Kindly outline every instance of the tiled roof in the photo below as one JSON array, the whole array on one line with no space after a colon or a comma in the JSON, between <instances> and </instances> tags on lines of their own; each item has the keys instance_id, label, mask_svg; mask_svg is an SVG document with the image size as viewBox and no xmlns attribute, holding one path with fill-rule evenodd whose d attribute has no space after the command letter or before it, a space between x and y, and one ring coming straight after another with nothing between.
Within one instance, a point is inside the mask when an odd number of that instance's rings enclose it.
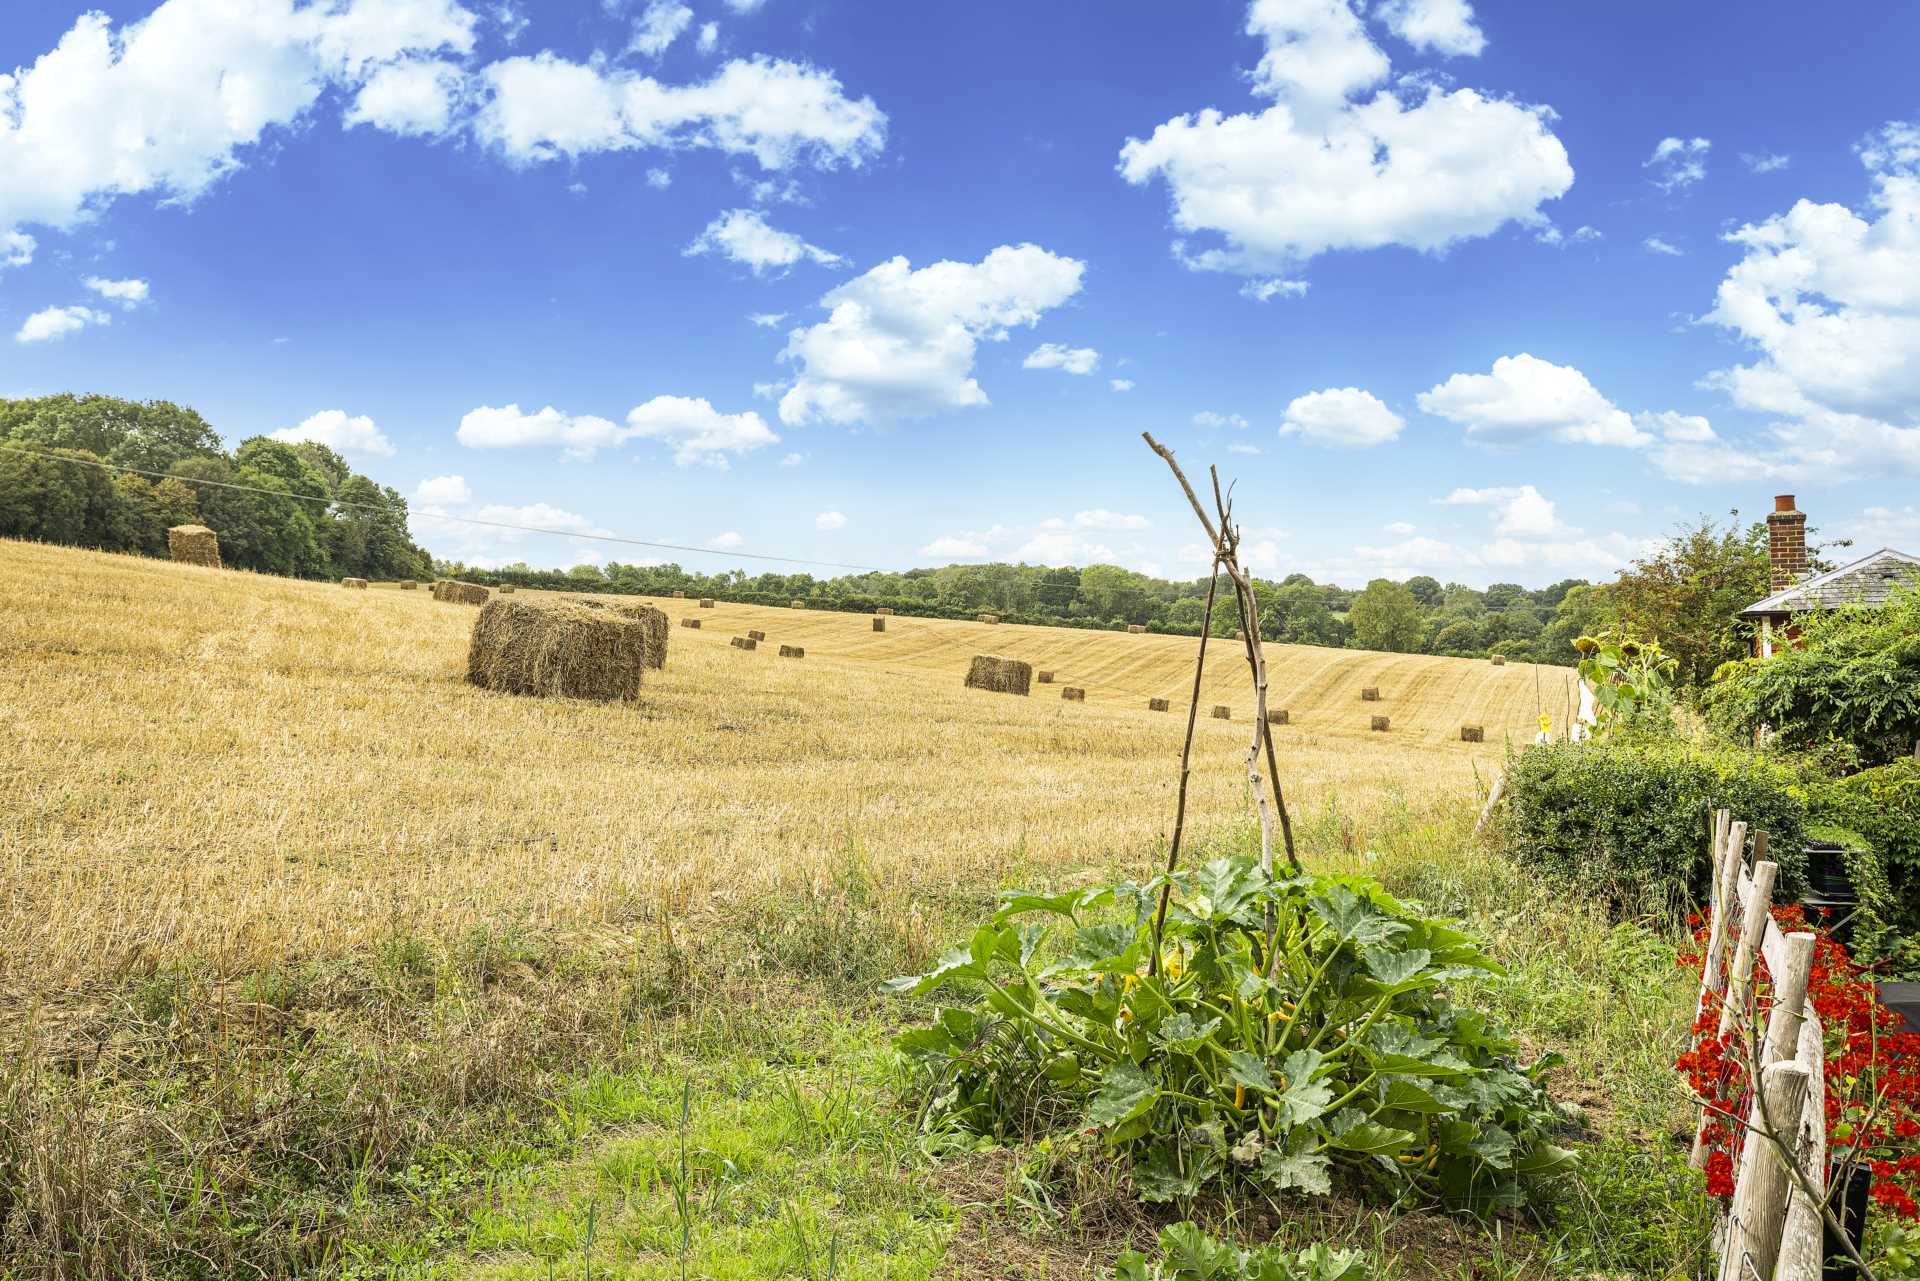
<instances>
[{"instance_id":1,"label":"tiled roof","mask_svg":"<svg viewBox=\"0 0 1920 1281\"><path fill-rule=\"evenodd\" d=\"M1791 586L1749 606L1740 613L1742 617L1800 612L1817 608L1833 608L1850 605L1872 606L1886 603L1899 586L1910 583L1920 586L1920 557L1884 548L1849 564Z\"/></svg>"}]
</instances>

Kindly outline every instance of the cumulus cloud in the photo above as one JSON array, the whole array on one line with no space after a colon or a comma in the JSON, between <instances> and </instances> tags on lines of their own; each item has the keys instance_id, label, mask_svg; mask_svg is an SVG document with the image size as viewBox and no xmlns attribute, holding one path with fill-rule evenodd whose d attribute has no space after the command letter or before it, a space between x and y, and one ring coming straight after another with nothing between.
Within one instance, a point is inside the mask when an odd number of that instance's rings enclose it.
<instances>
[{"instance_id":1,"label":"cumulus cloud","mask_svg":"<svg viewBox=\"0 0 1920 1281\"><path fill-rule=\"evenodd\" d=\"M719 41L719 23L710 21L701 26L696 38L696 46L701 55L710 55L717 49Z\"/></svg>"},{"instance_id":2,"label":"cumulus cloud","mask_svg":"<svg viewBox=\"0 0 1920 1281\"><path fill-rule=\"evenodd\" d=\"M1579 532L1562 524L1556 514L1556 504L1542 495L1534 485L1480 488L1455 488L1443 501L1450 505L1480 505L1492 507L1496 534L1503 537L1546 538Z\"/></svg>"},{"instance_id":3,"label":"cumulus cloud","mask_svg":"<svg viewBox=\"0 0 1920 1281\"><path fill-rule=\"evenodd\" d=\"M316 442L342 453L361 453L390 458L396 451L393 442L381 432L369 416L350 416L340 409L318 411L296 426L269 432L270 438L286 442Z\"/></svg>"},{"instance_id":4,"label":"cumulus cloud","mask_svg":"<svg viewBox=\"0 0 1920 1281\"><path fill-rule=\"evenodd\" d=\"M1397 438L1405 421L1369 392L1355 387L1321 389L1295 398L1287 407L1279 434L1283 436L1298 435L1305 443L1334 448L1366 448L1387 443Z\"/></svg>"},{"instance_id":5,"label":"cumulus cloud","mask_svg":"<svg viewBox=\"0 0 1920 1281\"><path fill-rule=\"evenodd\" d=\"M1489 374L1459 373L1417 397L1422 411L1465 426L1467 440L1494 445L1508 445L1543 438L1573 443L1634 447L1650 444L1653 437L1635 427L1632 418L1603 397L1582 372L1522 353L1496 359Z\"/></svg>"},{"instance_id":6,"label":"cumulus cloud","mask_svg":"<svg viewBox=\"0 0 1920 1281\"><path fill-rule=\"evenodd\" d=\"M1643 246L1648 252L1663 256L1684 256L1685 251L1659 236L1648 236L1643 242Z\"/></svg>"},{"instance_id":7,"label":"cumulus cloud","mask_svg":"<svg viewBox=\"0 0 1920 1281\"><path fill-rule=\"evenodd\" d=\"M1308 293L1309 283L1305 280L1271 277L1251 280L1243 284L1239 292L1242 296L1258 302L1266 302L1278 297L1286 298L1301 297Z\"/></svg>"},{"instance_id":8,"label":"cumulus cloud","mask_svg":"<svg viewBox=\"0 0 1920 1281\"><path fill-rule=\"evenodd\" d=\"M444 60L419 58L406 60L378 69L359 91L342 121L348 127L369 126L400 135L430 137L445 134L453 123L455 109L464 92L465 78L460 66Z\"/></svg>"},{"instance_id":9,"label":"cumulus cloud","mask_svg":"<svg viewBox=\"0 0 1920 1281\"><path fill-rule=\"evenodd\" d=\"M914 271L904 257L896 257L831 290L821 300L829 319L793 332L781 358L797 366L797 376L778 404L782 422L884 423L989 403L972 373L978 342L1004 340L1014 327L1029 327L1079 291L1085 264L1030 244L997 247L977 263L942 261Z\"/></svg>"},{"instance_id":10,"label":"cumulus cloud","mask_svg":"<svg viewBox=\"0 0 1920 1281\"><path fill-rule=\"evenodd\" d=\"M1165 179L1177 230L1213 241L1201 247L1177 241L1174 250L1190 267L1266 278L1253 297L1298 292L1283 274L1320 253L1398 245L1435 253L1466 239L1488 236L1507 223L1537 224L1542 203L1564 194L1574 179L1565 148L1550 130L1551 110L1468 88L1445 91L1430 78L1408 77L1389 83L1393 68L1347 0L1253 0L1246 29L1266 45L1251 85L1273 105L1254 113L1227 114L1212 108L1166 120L1147 139L1129 138L1120 154L1119 171L1133 185ZM1450 54L1475 54L1482 40L1466 5L1438 0L1395 0L1382 14L1392 31L1419 47Z\"/></svg>"},{"instance_id":11,"label":"cumulus cloud","mask_svg":"<svg viewBox=\"0 0 1920 1281\"><path fill-rule=\"evenodd\" d=\"M458 474L432 477L422 480L416 488L414 497L419 503L436 507L463 505L472 499L472 492L465 478Z\"/></svg>"},{"instance_id":12,"label":"cumulus cloud","mask_svg":"<svg viewBox=\"0 0 1920 1281\"><path fill-rule=\"evenodd\" d=\"M1108 383L1113 391L1121 393L1129 392L1135 388L1136 384L1133 379L1121 378L1111 378Z\"/></svg>"},{"instance_id":13,"label":"cumulus cloud","mask_svg":"<svg viewBox=\"0 0 1920 1281\"><path fill-rule=\"evenodd\" d=\"M818 514L815 519L815 526L817 530L826 531L832 531L844 528L848 523L847 518L843 513L836 511L826 511Z\"/></svg>"},{"instance_id":14,"label":"cumulus cloud","mask_svg":"<svg viewBox=\"0 0 1920 1281\"><path fill-rule=\"evenodd\" d=\"M1670 136L1659 142L1642 167L1653 170L1651 181L1667 193L1693 186L1704 179L1706 158L1711 148L1711 140L1701 137L1686 139Z\"/></svg>"},{"instance_id":15,"label":"cumulus cloud","mask_svg":"<svg viewBox=\"0 0 1920 1281\"><path fill-rule=\"evenodd\" d=\"M569 457L588 459L599 449L616 445L625 437L621 428L613 422L593 415L571 416L549 406L535 413L526 413L515 403L499 407L481 406L464 415L455 434L460 443L468 448L485 449L515 448L539 445L560 445Z\"/></svg>"},{"instance_id":16,"label":"cumulus cloud","mask_svg":"<svg viewBox=\"0 0 1920 1281\"><path fill-rule=\"evenodd\" d=\"M1259 446L1244 442L1234 442L1227 446L1228 452L1237 454L1252 455L1260 455L1265 453Z\"/></svg>"},{"instance_id":17,"label":"cumulus cloud","mask_svg":"<svg viewBox=\"0 0 1920 1281\"><path fill-rule=\"evenodd\" d=\"M1755 174L1767 174L1787 169L1791 163L1791 158L1788 154L1767 152L1753 153L1742 152L1740 158L1750 171Z\"/></svg>"},{"instance_id":18,"label":"cumulus cloud","mask_svg":"<svg viewBox=\"0 0 1920 1281\"><path fill-rule=\"evenodd\" d=\"M727 467L727 455L747 453L780 441L756 411L733 414L720 413L704 398L658 396L627 413L628 436L662 441L673 446L675 465L686 466L698 463L723 469Z\"/></svg>"},{"instance_id":19,"label":"cumulus cloud","mask_svg":"<svg viewBox=\"0 0 1920 1281\"><path fill-rule=\"evenodd\" d=\"M689 6L676 0L651 0L640 17L635 20L628 46L629 51L656 58L665 52L693 21L694 13Z\"/></svg>"},{"instance_id":20,"label":"cumulus cloud","mask_svg":"<svg viewBox=\"0 0 1920 1281\"><path fill-rule=\"evenodd\" d=\"M83 286L103 298L118 304L123 308L131 308L150 300L150 287L147 281L133 278L116 280L92 275L81 278Z\"/></svg>"},{"instance_id":21,"label":"cumulus cloud","mask_svg":"<svg viewBox=\"0 0 1920 1281\"><path fill-rule=\"evenodd\" d=\"M806 455L798 452L789 452L780 459L778 465L782 468L789 468L798 467L804 464L806 460Z\"/></svg>"},{"instance_id":22,"label":"cumulus cloud","mask_svg":"<svg viewBox=\"0 0 1920 1281\"><path fill-rule=\"evenodd\" d=\"M726 531L707 540L704 546L713 550L729 550L743 546L745 539L736 531Z\"/></svg>"},{"instance_id":23,"label":"cumulus cloud","mask_svg":"<svg viewBox=\"0 0 1920 1281\"><path fill-rule=\"evenodd\" d=\"M109 313L79 305L49 307L29 315L15 335L15 342L27 344L57 340L91 325L107 325L112 321Z\"/></svg>"},{"instance_id":24,"label":"cumulus cloud","mask_svg":"<svg viewBox=\"0 0 1920 1281\"><path fill-rule=\"evenodd\" d=\"M689 256L714 253L750 268L755 275L782 271L803 260L826 266L840 265L844 260L840 256L806 242L796 235L775 229L758 210L736 208L719 214L683 252Z\"/></svg>"},{"instance_id":25,"label":"cumulus cloud","mask_svg":"<svg viewBox=\"0 0 1920 1281\"><path fill-rule=\"evenodd\" d=\"M1193 415L1191 421L1196 427L1211 428L1231 428L1244 431L1249 425L1248 420L1238 414L1222 414L1211 411L1200 411Z\"/></svg>"},{"instance_id":26,"label":"cumulus cloud","mask_svg":"<svg viewBox=\"0 0 1920 1281\"><path fill-rule=\"evenodd\" d=\"M751 313L748 318L754 326L770 328L778 327L786 318L786 313Z\"/></svg>"},{"instance_id":27,"label":"cumulus cloud","mask_svg":"<svg viewBox=\"0 0 1920 1281\"><path fill-rule=\"evenodd\" d=\"M1603 238L1601 232L1589 225L1582 225L1571 233L1564 232L1557 226L1549 222L1543 222L1535 232L1535 238L1538 242L1557 248L1573 243L1584 243Z\"/></svg>"},{"instance_id":28,"label":"cumulus cloud","mask_svg":"<svg viewBox=\"0 0 1920 1281\"><path fill-rule=\"evenodd\" d=\"M1085 347L1075 348L1057 343L1044 343L1037 347L1024 359L1022 367L1028 369L1057 369L1070 374L1089 375L1097 369L1100 359L1099 351Z\"/></svg>"},{"instance_id":29,"label":"cumulus cloud","mask_svg":"<svg viewBox=\"0 0 1920 1281\"><path fill-rule=\"evenodd\" d=\"M25 266L31 263L37 246L36 238L17 230L0 230L0 268Z\"/></svg>"},{"instance_id":30,"label":"cumulus cloud","mask_svg":"<svg viewBox=\"0 0 1920 1281\"><path fill-rule=\"evenodd\" d=\"M1013 533L1004 526L997 524L984 531L962 531L937 537L919 549L919 556L926 558L958 560L987 558L994 554L994 549L1010 541Z\"/></svg>"}]
</instances>

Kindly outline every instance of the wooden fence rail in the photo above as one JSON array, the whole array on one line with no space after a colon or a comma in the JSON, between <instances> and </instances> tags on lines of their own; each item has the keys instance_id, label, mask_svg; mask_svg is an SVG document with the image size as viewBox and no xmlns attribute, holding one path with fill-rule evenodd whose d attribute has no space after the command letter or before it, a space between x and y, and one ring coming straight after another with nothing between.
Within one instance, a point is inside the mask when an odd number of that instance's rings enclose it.
<instances>
[{"instance_id":1,"label":"wooden fence rail","mask_svg":"<svg viewBox=\"0 0 1920 1281\"><path fill-rule=\"evenodd\" d=\"M1699 1012L1718 1006L1720 1033L1737 1032L1740 1043L1759 1042L1760 1053L1742 1122L1748 1127L1729 1208L1717 1232L1720 1281L1819 1281L1823 1268L1823 1224L1820 1201L1826 1194L1827 1147L1824 1030L1807 996L1815 939L1811 932L1784 933L1771 918L1772 892L1778 868L1766 859L1767 833L1754 832L1751 867L1747 855L1747 826L1720 810L1713 821L1713 876ZM1763 1033L1746 1022L1758 1011L1754 995L1756 954L1766 961L1774 999ZM1785 1140L1785 1149L1761 1136L1766 1118ZM1697 1133L1692 1161L1697 1169L1704 1164L1707 1146ZM1701 1132L1715 1118L1701 1116ZM1800 1178L1787 1168L1791 1158Z\"/></svg>"}]
</instances>

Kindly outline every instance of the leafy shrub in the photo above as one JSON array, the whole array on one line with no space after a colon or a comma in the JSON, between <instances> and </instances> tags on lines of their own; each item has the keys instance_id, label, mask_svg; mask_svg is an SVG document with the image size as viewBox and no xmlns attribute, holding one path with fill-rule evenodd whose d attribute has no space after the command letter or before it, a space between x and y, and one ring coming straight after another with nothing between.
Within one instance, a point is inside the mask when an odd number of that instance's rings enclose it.
<instances>
[{"instance_id":1,"label":"leafy shrub","mask_svg":"<svg viewBox=\"0 0 1920 1281\"><path fill-rule=\"evenodd\" d=\"M890 990L917 995L962 985L975 995L895 1042L929 1072L927 1111L931 1123L998 1137L1063 1126L1099 1134L1125 1161L1141 1198L1166 1202L1221 1185L1329 1193L1335 1177L1395 1194L1484 1209L1523 1202L1529 1181L1571 1163L1545 1136L1556 1120L1539 1082L1552 1059L1522 1066L1517 1045L1482 1014L1448 1001L1446 982L1497 968L1464 933L1410 911L1367 878L1319 876L1274 880L1249 858L1223 858L1170 878L1053 896L1009 894L993 918L925 975L892 980ZM1173 894L1157 965L1153 965L1153 915L1163 882ZM1270 959L1268 915L1278 943Z\"/></svg>"},{"instance_id":2,"label":"leafy shrub","mask_svg":"<svg viewBox=\"0 0 1920 1281\"><path fill-rule=\"evenodd\" d=\"M1770 835L1769 857L1780 865L1780 893L1796 898L1804 886L1806 809L1800 774L1787 764L1759 752L1706 746L1668 739L1536 744L1509 758L1503 836L1514 857L1607 900L1616 911L1682 915L1688 903L1704 899L1708 887L1711 814L1718 807Z\"/></svg>"},{"instance_id":3,"label":"leafy shrub","mask_svg":"<svg viewBox=\"0 0 1920 1281\"><path fill-rule=\"evenodd\" d=\"M1158 1238L1159 1259L1151 1260L1139 1252L1128 1250L1119 1256L1109 1281L1374 1281L1376 1274L1357 1252L1331 1250L1322 1243L1294 1252L1270 1245L1248 1249L1214 1238L1189 1221L1164 1228Z\"/></svg>"},{"instance_id":4,"label":"leafy shrub","mask_svg":"<svg viewBox=\"0 0 1920 1281\"><path fill-rule=\"evenodd\" d=\"M1816 782L1809 790L1808 806L1815 833L1856 850L1847 857L1847 868L1862 901L1853 929L1853 950L1865 960L1897 959L1901 971L1920 968L1920 761L1909 758L1837 780Z\"/></svg>"}]
</instances>

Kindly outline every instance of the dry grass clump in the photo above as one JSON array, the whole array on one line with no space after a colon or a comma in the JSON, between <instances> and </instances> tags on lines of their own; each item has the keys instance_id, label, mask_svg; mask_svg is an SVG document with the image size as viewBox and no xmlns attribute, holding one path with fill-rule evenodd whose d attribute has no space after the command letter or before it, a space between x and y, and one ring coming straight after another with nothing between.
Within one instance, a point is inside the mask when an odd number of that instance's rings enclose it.
<instances>
[{"instance_id":1,"label":"dry grass clump","mask_svg":"<svg viewBox=\"0 0 1920 1281\"><path fill-rule=\"evenodd\" d=\"M887 621L886 617L874 617L871 621L871 630L877 633L881 633L887 631Z\"/></svg>"},{"instance_id":2,"label":"dry grass clump","mask_svg":"<svg viewBox=\"0 0 1920 1281\"><path fill-rule=\"evenodd\" d=\"M1167 712L1170 707L1170 702L1167 698L1155 697L1149 699L1149 710L1153 712Z\"/></svg>"},{"instance_id":3,"label":"dry grass clump","mask_svg":"<svg viewBox=\"0 0 1920 1281\"><path fill-rule=\"evenodd\" d=\"M1212 719L1227 720L1231 719L1231 708L1227 705L1213 705L1211 712Z\"/></svg>"},{"instance_id":4,"label":"dry grass clump","mask_svg":"<svg viewBox=\"0 0 1920 1281\"><path fill-rule=\"evenodd\" d=\"M217 569L222 568L217 536L213 530L205 526L196 524L171 527L167 532L170 555L173 561Z\"/></svg>"},{"instance_id":5,"label":"dry grass clump","mask_svg":"<svg viewBox=\"0 0 1920 1281\"><path fill-rule=\"evenodd\" d=\"M1360 692L1361 701L1374 702L1380 701L1381 695L1378 687L1364 687Z\"/></svg>"},{"instance_id":6,"label":"dry grass clump","mask_svg":"<svg viewBox=\"0 0 1920 1281\"><path fill-rule=\"evenodd\" d=\"M779 647L779 657L805 658L805 651L803 647L783 644Z\"/></svg>"},{"instance_id":7,"label":"dry grass clump","mask_svg":"<svg viewBox=\"0 0 1920 1281\"><path fill-rule=\"evenodd\" d=\"M737 636L732 638L730 643L733 648L745 650L753 650L757 648L758 641L750 637Z\"/></svg>"},{"instance_id":8,"label":"dry grass clump","mask_svg":"<svg viewBox=\"0 0 1920 1281\"><path fill-rule=\"evenodd\" d=\"M987 655L976 655L972 660L964 683L966 687L1004 693L1027 695L1031 689L1032 665L1022 661Z\"/></svg>"},{"instance_id":9,"label":"dry grass clump","mask_svg":"<svg viewBox=\"0 0 1920 1281\"><path fill-rule=\"evenodd\" d=\"M606 700L637 700L647 663L651 632L645 620L622 611L587 608L566 600L548 600L537 603L496 599L484 605L475 621L469 642L467 680L482 688L512 694Z\"/></svg>"},{"instance_id":10,"label":"dry grass clump","mask_svg":"<svg viewBox=\"0 0 1920 1281\"><path fill-rule=\"evenodd\" d=\"M354 577L346 577L341 580L341 585L347 588L364 590L369 587L369 583L366 579Z\"/></svg>"},{"instance_id":11,"label":"dry grass clump","mask_svg":"<svg viewBox=\"0 0 1920 1281\"><path fill-rule=\"evenodd\" d=\"M1375 715L1370 718L1370 731L1383 732L1390 730L1390 718L1382 715Z\"/></svg>"},{"instance_id":12,"label":"dry grass clump","mask_svg":"<svg viewBox=\"0 0 1920 1281\"><path fill-rule=\"evenodd\" d=\"M1289 725L1290 714L1288 709L1279 709L1269 708L1267 714L1268 723L1274 725Z\"/></svg>"},{"instance_id":13,"label":"dry grass clump","mask_svg":"<svg viewBox=\"0 0 1920 1281\"><path fill-rule=\"evenodd\" d=\"M1484 742L1484 727L1479 725L1462 725L1460 732L1460 738L1462 742L1480 743Z\"/></svg>"}]
</instances>

